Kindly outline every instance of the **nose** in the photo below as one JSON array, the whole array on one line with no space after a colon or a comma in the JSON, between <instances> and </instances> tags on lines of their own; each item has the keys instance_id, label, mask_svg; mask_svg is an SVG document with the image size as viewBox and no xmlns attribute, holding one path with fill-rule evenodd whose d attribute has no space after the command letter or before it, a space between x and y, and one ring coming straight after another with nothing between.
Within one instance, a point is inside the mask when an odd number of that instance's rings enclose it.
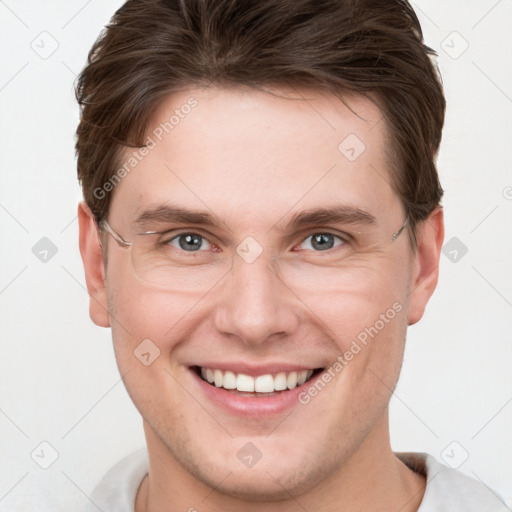
<instances>
[{"instance_id":1,"label":"nose","mask_svg":"<svg viewBox=\"0 0 512 512\"><path fill-rule=\"evenodd\" d=\"M226 277L217 293L217 305L214 315L214 322L216 329L224 334L235 336L241 341L248 345L260 345L267 341L279 339L293 333L299 325L298 310L295 297L291 290L280 280L278 271L273 259L264 253L260 257L251 263L246 262L241 257L235 256L231 272Z\"/></svg>"}]
</instances>

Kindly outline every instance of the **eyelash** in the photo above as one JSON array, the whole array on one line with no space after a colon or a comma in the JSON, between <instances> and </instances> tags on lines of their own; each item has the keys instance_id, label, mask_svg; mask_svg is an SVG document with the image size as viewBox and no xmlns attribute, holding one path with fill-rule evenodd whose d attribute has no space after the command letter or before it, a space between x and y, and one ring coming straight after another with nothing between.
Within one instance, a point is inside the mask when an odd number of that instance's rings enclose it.
<instances>
[{"instance_id":1,"label":"eyelash","mask_svg":"<svg viewBox=\"0 0 512 512\"><path fill-rule=\"evenodd\" d=\"M313 231L307 236L301 239L300 243L294 246L294 248L303 243L310 238L316 235L325 235L332 236L342 242L337 245L324 251L312 251L316 253L329 253L350 242L351 238L347 233L343 236L329 231ZM162 233L165 238L159 241L159 245L164 246L170 245L170 242L179 239L180 236L187 235L197 235L208 242L211 246L215 247L217 246L201 233L193 231L183 231L176 234L174 234L169 238L165 235L170 235L170 232ZM174 248L183 253L193 253L204 252L207 250L189 251L181 250L176 247Z\"/></svg>"}]
</instances>

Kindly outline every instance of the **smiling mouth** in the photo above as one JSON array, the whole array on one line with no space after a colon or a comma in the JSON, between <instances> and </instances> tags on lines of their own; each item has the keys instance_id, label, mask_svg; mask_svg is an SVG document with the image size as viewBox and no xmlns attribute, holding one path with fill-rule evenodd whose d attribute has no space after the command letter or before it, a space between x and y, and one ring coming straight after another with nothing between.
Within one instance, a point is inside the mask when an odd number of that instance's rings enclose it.
<instances>
[{"instance_id":1,"label":"smiling mouth","mask_svg":"<svg viewBox=\"0 0 512 512\"><path fill-rule=\"evenodd\" d=\"M281 372L274 374L267 374L254 376L217 369L195 366L193 368L198 376L205 382L214 387L221 388L234 394L242 396L257 397L267 397L276 395L291 390L308 382L316 375L324 370L323 368L286 372Z\"/></svg>"}]
</instances>

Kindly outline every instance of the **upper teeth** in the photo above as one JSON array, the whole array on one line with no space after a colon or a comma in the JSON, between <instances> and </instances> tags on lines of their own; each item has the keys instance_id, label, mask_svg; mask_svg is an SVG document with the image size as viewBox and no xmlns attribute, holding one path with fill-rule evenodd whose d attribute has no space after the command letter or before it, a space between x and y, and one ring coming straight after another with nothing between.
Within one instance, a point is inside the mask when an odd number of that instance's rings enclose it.
<instances>
[{"instance_id":1,"label":"upper teeth","mask_svg":"<svg viewBox=\"0 0 512 512\"><path fill-rule=\"evenodd\" d=\"M304 384L313 374L313 370L292 371L287 373L281 372L274 375L268 374L253 377L242 373L236 374L231 371L224 371L217 369L201 368L201 374L204 380L218 387L222 387L229 390L237 390L243 392L252 392L271 393L275 391L280 391L288 389L294 389L296 386Z\"/></svg>"}]
</instances>

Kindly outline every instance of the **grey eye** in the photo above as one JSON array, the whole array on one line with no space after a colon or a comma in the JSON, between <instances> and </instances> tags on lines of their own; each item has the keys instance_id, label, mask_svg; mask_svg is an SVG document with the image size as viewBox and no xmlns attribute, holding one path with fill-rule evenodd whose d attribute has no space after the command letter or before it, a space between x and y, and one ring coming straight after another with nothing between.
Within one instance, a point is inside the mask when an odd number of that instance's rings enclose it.
<instances>
[{"instance_id":1,"label":"grey eye","mask_svg":"<svg viewBox=\"0 0 512 512\"><path fill-rule=\"evenodd\" d=\"M210 248L210 244L205 238L198 234L194 233L182 233L175 236L170 240L169 239L169 244L178 249L182 249L189 252L193 252L201 250L207 250ZM204 244L206 247L201 248Z\"/></svg>"},{"instance_id":2,"label":"grey eye","mask_svg":"<svg viewBox=\"0 0 512 512\"><path fill-rule=\"evenodd\" d=\"M315 233L311 235L304 240L301 245L307 245L304 248L316 251L324 251L341 245L345 242L338 236L330 233Z\"/></svg>"}]
</instances>

